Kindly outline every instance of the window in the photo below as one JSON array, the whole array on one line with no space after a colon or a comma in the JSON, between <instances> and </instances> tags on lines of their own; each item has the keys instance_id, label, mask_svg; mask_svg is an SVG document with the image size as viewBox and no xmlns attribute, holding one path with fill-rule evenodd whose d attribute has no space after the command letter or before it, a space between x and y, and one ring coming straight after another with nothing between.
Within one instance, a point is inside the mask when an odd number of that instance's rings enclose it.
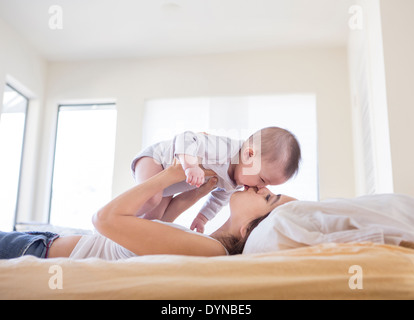
<instances>
[{"instance_id":1,"label":"window","mask_svg":"<svg viewBox=\"0 0 414 320\"><path fill-rule=\"evenodd\" d=\"M52 188L50 212L50 223L54 225L75 228L89 229L93 227L91 222L92 216L97 210L111 200L116 128L116 108L114 104L104 104L100 105L59 105Z\"/></svg>"},{"instance_id":2,"label":"window","mask_svg":"<svg viewBox=\"0 0 414 320\"><path fill-rule=\"evenodd\" d=\"M10 231L14 228L17 205L19 190L19 186L23 148L28 103L28 99L10 86L6 84L3 99L3 105L0 122L0 191L0 230L5 231Z\"/></svg>"},{"instance_id":3,"label":"window","mask_svg":"<svg viewBox=\"0 0 414 320\"><path fill-rule=\"evenodd\" d=\"M268 187L272 192L286 194L302 200L318 200L319 196L317 151L316 96L311 94L296 95L281 95L234 97L224 97L151 100L147 102L144 116L143 139L143 148L158 141L172 139L174 135L188 130L226 136L236 139L244 140L259 129L270 126L276 126L284 128L293 132L301 144L302 162L298 175L283 185ZM188 227L206 199L202 200L175 221ZM226 220L229 214L228 208L224 208L213 220L206 225L206 233L212 232Z\"/></svg>"}]
</instances>

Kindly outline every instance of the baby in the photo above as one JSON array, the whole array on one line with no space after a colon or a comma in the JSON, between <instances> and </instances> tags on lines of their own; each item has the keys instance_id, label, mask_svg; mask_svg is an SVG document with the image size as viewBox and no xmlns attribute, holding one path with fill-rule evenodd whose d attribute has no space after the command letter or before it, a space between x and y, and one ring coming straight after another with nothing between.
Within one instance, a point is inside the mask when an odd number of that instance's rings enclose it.
<instances>
[{"instance_id":1,"label":"baby","mask_svg":"<svg viewBox=\"0 0 414 320\"><path fill-rule=\"evenodd\" d=\"M191 229L203 233L206 222L213 219L223 206L227 205L233 192L242 188L255 187L262 188L268 185L278 185L284 183L297 173L301 156L300 146L294 135L285 129L274 127L269 127L260 130L252 135L246 141L236 140L225 137L187 131L174 137L173 140L163 141L146 148L136 156L132 162L131 166L136 182L141 183L173 164L174 159L178 159L186 174L186 181L172 185L146 203L137 215L147 219L157 219L171 222L189 207L205 195L210 193L208 199L191 225ZM206 177L202 167L215 173L215 177Z\"/></svg>"}]
</instances>

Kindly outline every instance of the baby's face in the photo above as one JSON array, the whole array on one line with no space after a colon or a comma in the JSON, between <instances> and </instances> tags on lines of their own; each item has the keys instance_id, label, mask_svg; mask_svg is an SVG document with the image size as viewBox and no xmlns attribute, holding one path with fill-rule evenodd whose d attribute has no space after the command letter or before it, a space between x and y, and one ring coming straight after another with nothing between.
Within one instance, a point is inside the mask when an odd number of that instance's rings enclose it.
<instances>
[{"instance_id":1,"label":"baby's face","mask_svg":"<svg viewBox=\"0 0 414 320\"><path fill-rule=\"evenodd\" d=\"M262 188L268 185L278 185L283 183L288 180L285 176L283 172L284 168L278 164L270 162L262 161L256 161L254 160L249 163L240 163L236 165L234 173L234 178L237 184L252 187Z\"/></svg>"}]
</instances>

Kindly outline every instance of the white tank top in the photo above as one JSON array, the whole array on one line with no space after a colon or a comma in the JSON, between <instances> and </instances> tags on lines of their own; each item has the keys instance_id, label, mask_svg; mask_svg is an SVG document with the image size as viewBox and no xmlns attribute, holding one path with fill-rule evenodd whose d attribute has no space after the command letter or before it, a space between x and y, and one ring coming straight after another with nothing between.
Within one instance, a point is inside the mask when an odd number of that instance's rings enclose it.
<instances>
[{"instance_id":1,"label":"white tank top","mask_svg":"<svg viewBox=\"0 0 414 320\"><path fill-rule=\"evenodd\" d=\"M75 259L98 258L111 261L118 260L126 259L138 256L115 242L105 237L98 233L95 234L82 236L72 252L69 258L71 259ZM157 220L152 220L154 221L168 225L175 228L202 236L218 241L210 236L198 233L180 225L172 223L165 222ZM228 251L223 247L225 250L228 256Z\"/></svg>"}]
</instances>

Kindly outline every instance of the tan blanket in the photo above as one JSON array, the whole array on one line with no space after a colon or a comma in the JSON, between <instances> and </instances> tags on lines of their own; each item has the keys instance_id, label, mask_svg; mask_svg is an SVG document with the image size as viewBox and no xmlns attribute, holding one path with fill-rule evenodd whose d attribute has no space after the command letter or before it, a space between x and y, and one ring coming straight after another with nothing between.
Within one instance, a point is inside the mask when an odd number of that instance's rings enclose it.
<instances>
[{"instance_id":1,"label":"tan blanket","mask_svg":"<svg viewBox=\"0 0 414 320\"><path fill-rule=\"evenodd\" d=\"M0 299L189 299L193 300L200 299L414 299L414 250L388 245L376 245L369 243L357 244L327 244L266 254L208 258L160 255L133 258L125 261L109 262L96 259L79 260L57 259L42 260L32 257L24 257L8 261L0 261Z\"/></svg>"}]
</instances>

